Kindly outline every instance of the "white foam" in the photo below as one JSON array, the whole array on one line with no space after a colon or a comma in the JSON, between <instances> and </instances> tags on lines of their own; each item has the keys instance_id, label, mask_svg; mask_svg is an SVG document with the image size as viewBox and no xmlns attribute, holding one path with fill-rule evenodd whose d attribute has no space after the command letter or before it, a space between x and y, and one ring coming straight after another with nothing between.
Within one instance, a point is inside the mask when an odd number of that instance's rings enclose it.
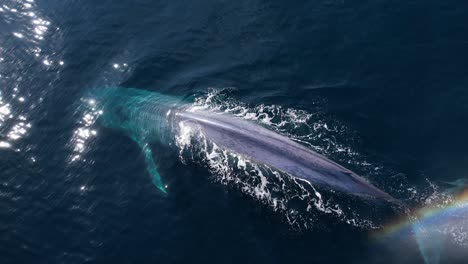
<instances>
[{"instance_id":1,"label":"white foam","mask_svg":"<svg viewBox=\"0 0 468 264\"><path fill-rule=\"evenodd\" d=\"M322 214L332 215L340 221L356 226L371 228L378 227L370 220L364 218L347 206L343 207L327 195L320 192L311 184L286 175L264 165L257 164L244 157L224 149L209 141L201 131L191 126L187 128L182 121L176 140L176 144L180 149L180 158L185 162L190 160L196 163L205 164L213 176L213 180L227 186L235 188L268 206L274 211L280 212L291 226L302 229L314 227L317 218ZM229 88L220 90L212 89L205 95L198 97L188 111L194 111L201 110L227 113L244 119L256 121L278 132L324 153L343 153L348 156L356 153L348 146L339 144L334 137L344 129L337 124L329 124L317 114L312 114L305 111L273 105L260 105L251 107L243 103L237 102L224 93L233 89ZM319 142L323 145L314 145Z\"/></svg>"}]
</instances>

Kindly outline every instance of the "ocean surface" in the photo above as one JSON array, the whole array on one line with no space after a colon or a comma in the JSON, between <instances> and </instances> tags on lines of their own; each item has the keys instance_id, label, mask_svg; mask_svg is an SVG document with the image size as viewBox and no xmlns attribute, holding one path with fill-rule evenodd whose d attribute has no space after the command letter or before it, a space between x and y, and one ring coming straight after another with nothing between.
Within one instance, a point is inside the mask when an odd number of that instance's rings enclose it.
<instances>
[{"instance_id":1,"label":"ocean surface","mask_svg":"<svg viewBox=\"0 0 468 264\"><path fill-rule=\"evenodd\" d=\"M454 200L453 186L461 187L468 177L468 2L407 0L369 1L328 0L324 1L158 1L142 0L126 1L0 0L0 263L387 263L468 263L468 225L464 223L456 228L445 228L440 243L426 245L420 238L388 231L392 223L409 220L414 212L428 206L442 208ZM218 159L185 160L177 151L154 145L154 159L169 192L165 196L153 185L146 169L144 156L138 146L124 134L100 126L96 121L99 111L87 94L88 89L113 86L129 87L193 99L193 106L234 115L251 120L289 137L361 175L376 186L402 201L404 209L321 189L271 172L267 173L254 165L235 167Z\"/></svg>"}]
</instances>

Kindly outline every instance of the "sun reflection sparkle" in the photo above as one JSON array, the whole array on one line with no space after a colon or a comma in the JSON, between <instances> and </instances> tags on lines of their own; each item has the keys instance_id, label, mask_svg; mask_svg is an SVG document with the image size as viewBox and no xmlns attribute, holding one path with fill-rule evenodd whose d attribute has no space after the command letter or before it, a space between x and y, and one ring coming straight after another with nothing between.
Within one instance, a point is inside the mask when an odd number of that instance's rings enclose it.
<instances>
[{"instance_id":1,"label":"sun reflection sparkle","mask_svg":"<svg viewBox=\"0 0 468 264\"><path fill-rule=\"evenodd\" d=\"M83 159L82 158L83 153L87 150L87 144L91 138L97 136L97 131L92 127L98 117L102 114L102 110L96 109L96 103L94 99L82 99L87 107L87 108L80 121L79 122L79 127L75 130L71 141L73 145L73 152L70 161L72 162Z\"/></svg>"}]
</instances>

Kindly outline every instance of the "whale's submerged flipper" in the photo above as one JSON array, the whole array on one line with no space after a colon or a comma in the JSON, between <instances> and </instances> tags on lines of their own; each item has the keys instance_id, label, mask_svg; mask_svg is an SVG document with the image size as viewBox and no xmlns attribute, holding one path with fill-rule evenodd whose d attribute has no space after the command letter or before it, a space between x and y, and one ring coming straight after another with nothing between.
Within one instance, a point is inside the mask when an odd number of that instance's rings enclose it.
<instances>
[{"instance_id":1,"label":"whale's submerged flipper","mask_svg":"<svg viewBox=\"0 0 468 264\"><path fill-rule=\"evenodd\" d=\"M144 156L147 170L152 179L154 185L165 194L167 192L156 165L153 159L153 153L149 143L160 142L166 144L169 140L168 136L171 132L166 114L168 110L181 102L180 98L175 97L138 89L115 87L106 87L104 88L96 88L89 91L88 95L96 101L102 111L97 120L102 126L123 132L133 140L140 148Z\"/></svg>"},{"instance_id":2,"label":"whale's submerged flipper","mask_svg":"<svg viewBox=\"0 0 468 264\"><path fill-rule=\"evenodd\" d=\"M284 172L292 176L306 181L310 183L336 190L360 196L382 199L388 201L395 202L395 199L388 194L372 185L363 178L351 171L331 161L285 136L280 135L257 124L240 118L218 113L202 111L196 111L192 112L179 112L177 115L179 120L188 124L199 128L205 136L220 146L231 150L239 154L244 155L257 162L265 164Z\"/></svg>"},{"instance_id":3,"label":"whale's submerged flipper","mask_svg":"<svg viewBox=\"0 0 468 264\"><path fill-rule=\"evenodd\" d=\"M148 173L150 174L152 181L152 182L163 194L167 194L166 187L163 183L160 175L157 169L157 167L154 161L152 151L148 143L143 143L137 142L142 151L144 155Z\"/></svg>"}]
</instances>

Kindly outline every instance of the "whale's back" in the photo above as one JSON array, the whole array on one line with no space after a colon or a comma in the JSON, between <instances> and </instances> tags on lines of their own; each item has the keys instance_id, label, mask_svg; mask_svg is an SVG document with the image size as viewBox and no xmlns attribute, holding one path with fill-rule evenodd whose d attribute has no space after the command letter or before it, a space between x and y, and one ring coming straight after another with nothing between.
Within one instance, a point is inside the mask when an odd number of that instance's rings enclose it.
<instances>
[{"instance_id":1,"label":"whale's back","mask_svg":"<svg viewBox=\"0 0 468 264\"><path fill-rule=\"evenodd\" d=\"M367 181L353 172L326 158L287 137L274 132L263 127L255 123L239 118L223 114L201 111L194 112L178 112L178 120L193 124L200 128L206 136L216 144L248 157L257 162L265 164L289 174L294 177L322 186L332 189L360 196L374 197L390 201L394 200L391 196L367 182Z\"/></svg>"}]
</instances>

